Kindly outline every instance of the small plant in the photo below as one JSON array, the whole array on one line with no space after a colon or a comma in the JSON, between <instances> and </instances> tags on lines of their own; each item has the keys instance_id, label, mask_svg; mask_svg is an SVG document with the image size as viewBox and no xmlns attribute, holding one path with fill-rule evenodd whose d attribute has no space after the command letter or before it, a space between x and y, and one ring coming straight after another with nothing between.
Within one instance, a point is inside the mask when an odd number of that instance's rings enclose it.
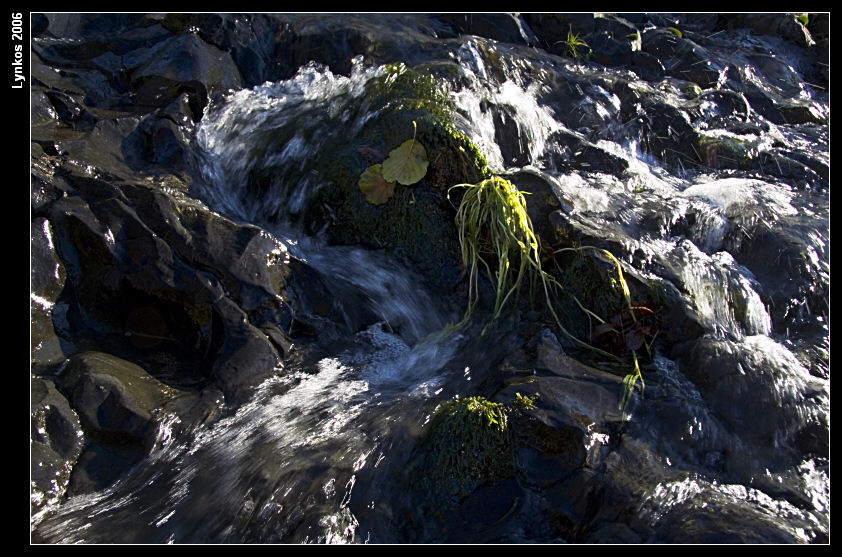
<instances>
[{"instance_id":1,"label":"small plant","mask_svg":"<svg viewBox=\"0 0 842 557\"><path fill-rule=\"evenodd\" d=\"M623 390L618 407L621 412L624 422L628 417L628 403L639 380L641 395L645 387L638 361L637 352L644 345L648 353L650 350L649 345L645 343L646 336L654 337L656 331L651 330L638 323L636 312L642 311L651 312L648 308L641 308L633 306L629 289L624 277L621 264L609 251L591 246L586 246L577 248L564 248L554 253L571 250L577 251L592 250L605 257L615 265L623 295L632 324L626 331L622 325L624 314L618 314L612 320L597 327L595 333L601 335L611 331L619 331L624 341L624 347L630 351L634 366L632 373L625 375L623 379Z\"/></svg>"},{"instance_id":2,"label":"small plant","mask_svg":"<svg viewBox=\"0 0 842 557\"><path fill-rule=\"evenodd\" d=\"M809 18L807 13L798 13L797 15L796 13L796 18L803 26L807 27L809 22Z\"/></svg>"},{"instance_id":3,"label":"small plant","mask_svg":"<svg viewBox=\"0 0 842 557\"><path fill-rule=\"evenodd\" d=\"M565 44L565 53L576 60L585 59L590 55L590 48L588 44L576 34L572 34L572 28L569 28L567 38L563 41L559 41L553 44ZM588 49L588 53L584 53L579 50L584 47Z\"/></svg>"},{"instance_id":4,"label":"small plant","mask_svg":"<svg viewBox=\"0 0 842 557\"><path fill-rule=\"evenodd\" d=\"M678 29L674 27L667 27L666 29L676 36L677 37L681 38L683 36L681 31Z\"/></svg>"},{"instance_id":5,"label":"small plant","mask_svg":"<svg viewBox=\"0 0 842 557\"><path fill-rule=\"evenodd\" d=\"M413 138L405 141L398 147L390 151L389 155L382 164L374 164L368 167L360 176L359 185L360 191L364 193L368 201L375 205L379 205L384 203L393 196L396 182L405 185L411 185L419 181L425 176L428 165L426 150L420 142L416 141L414 133ZM417 124L413 121L414 131L417 132Z\"/></svg>"},{"instance_id":6,"label":"small plant","mask_svg":"<svg viewBox=\"0 0 842 557\"><path fill-rule=\"evenodd\" d=\"M515 393L516 396L513 402L513 406L521 410L531 410L535 409L535 400L540 395L536 394L532 396L523 396L518 392Z\"/></svg>"},{"instance_id":7,"label":"small plant","mask_svg":"<svg viewBox=\"0 0 842 557\"><path fill-rule=\"evenodd\" d=\"M537 240L527 213L524 195L510 181L494 176L476 184L459 184L450 188L466 188L456 216L463 264L469 274L469 299L463 322L469 319L479 299L478 284L480 263L495 285L496 298L491 320L496 320L505 304L517 291L526 273L540 273L540 261ZM487 256L483 258L483 252L496 258L496 271L492 271ZM512 280L509 273L516 265L515 276Z\"/></svg>"},{"instance_id":8,"label":"small plant","mask_svg":"<svg viewBox=\"0 0 842 557\"><path fill-rule=\"evenodd\" d=\"M458 230L463 265L468 275L468 305L463 319L457 326L467 323L478 303L480 266L484 268L495 289L495 302L491 318L482 331L483 335L498 317L509 300L516 296L525 279L534 287L540 285L544 293L546 305L560 331L573 341L603 356L622 361L620 357L581 340L567 331L554 308L554 295L563 289L561 285L550 275L542 269L540 245L526 210L525 196L508 180L494 176L476 184L459 184L450 188L466 188L455 218ZM639 380L642 393L644 386L636 351L647 344L637 342L638 338L645 339L648 330L638 326L630 328L626 345L630 350L634 365L633 373L625 375L619 409L626 420L628 403ZM588 246L577 248L565 248L552 252L593 250L613 263L616 269L620 285L632 322L637 325L636 308L632 304L630 292L618 260L608 250ZM603 320L585 308L576 300L583 312L604 324ZM603 334L607 333L611 325L603 326Z\"/></svg>"}]
</instances>

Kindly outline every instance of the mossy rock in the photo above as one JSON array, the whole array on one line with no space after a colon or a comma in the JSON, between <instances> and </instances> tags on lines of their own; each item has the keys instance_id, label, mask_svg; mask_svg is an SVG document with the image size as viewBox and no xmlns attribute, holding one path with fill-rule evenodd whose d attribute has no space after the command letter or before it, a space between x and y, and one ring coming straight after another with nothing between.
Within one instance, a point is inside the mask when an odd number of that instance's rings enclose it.
<instances>
[{"instance_id":1,"label":"mossy rock","mask_svg":"<svg viewBox=\"0 0 842 557\"><path fill-rule=\"evenodd\" d=\"M512 443L508 423L508 408L501 403L496 403L479 396L466 398L454 398L439 405L429 425L429 431L421 446L423 457L413 470L412 482L417 484L421 493L426 493L435 500L453 500L467 495L483 483L490 483L514 476L515 468L512 456Z\"/></svg>"},{"instance_id":2,"label":"mossy rock","mask_svg":"<svg viewBox=\"0 0 842 557\"><path fill-rule=\"evenodd\" d=\"M472 142L453 125L452 116L455 109L447 94L445 81L422 69L410 69L400 63L383 67L383 72L368 82L361 102L366 103L366 111L376 115L367 120L354 136L344 138L324 151L321 167L327 183L311 200L305 214L306 229L312 234L325 229L330 242L389 249L405 257L420 271L440 287L451 289L458 280L459 253L453 220L455 208L447 198L447 189L458 183L478 181L489 174L486 160ZM393 196L384 203L374 206L360 189L360 176L371 166L383 162L388 153L413 137L425 148L429 162L425 176L413 185L396 184Z\"/></svg>"}]
</instances>

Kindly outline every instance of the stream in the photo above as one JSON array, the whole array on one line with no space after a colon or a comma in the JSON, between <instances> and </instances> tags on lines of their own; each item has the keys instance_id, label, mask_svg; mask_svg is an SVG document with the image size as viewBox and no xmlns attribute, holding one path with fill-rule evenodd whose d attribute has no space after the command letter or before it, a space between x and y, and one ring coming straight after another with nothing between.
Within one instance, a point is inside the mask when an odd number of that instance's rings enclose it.
<instances>
[{"instance_id":1,"label":"stream","mask_svg":"<svg viewBox=\"0 0 842 557\"><path fill-rule=\"evenodd\" d=\"M636 393L624 422L616 406L622 375L576 356L553 326L500 328L482 337L479 317L463 329L450 328L465 311L459 293L446 292L395 251L334 242L325 227L311 228L307 209L328 182L319 153L339 141L352 141L378 113L367 101L368 88L389 70L359 54L344 73L317 63L303 64L292 77L231 91L210 100L190 139L191 196L207 209L235 223L259 228L289 256L313 269L334 301L346 311L316 344L284 362L284 368L260 384L248 400L184 435L175 414L162 417L149 452L108 487L71 496L32 524L36 539L52 543L679 543L688 542L812 543L829 537L829 455L823 435L829 419L829 190L821 178L808 182L784 171L770 152L829 162L829 127L814 123L779 124L733 102L728 85L692 90L678 78L645 81L633 72L471 35L439 40L434 47L383 25L374 27L387 43L404 42L416 63L451 65L459 70L438 78L454 110L453 124L483 152L493 173L544 187L560 202L548 221L581 240L608 246L637 284L659 285L699 331L694 335L663 331L643 372L645 391ZM534 385L537 421L578 439L567 452L520 452L523 472L449 501L431 502L405 485L407 470L418 470L419 448L438 404L456 397L485 396L508 401L522 385ZM744 84L753 70L759 87L770 87L818 113L829 113L829 102L799 81L774 39L734 32L711 37L705 45L722 67L739 67ZM653 136L692 130L720 139L707 152L709 164L694 166L656 154ZM727 165L725 137L739 143L752 168ZM272 183L260 193L254 188L254 175L271 172ZM657 128L664 113L679 120Z\"/></svg>"}]
</instances>

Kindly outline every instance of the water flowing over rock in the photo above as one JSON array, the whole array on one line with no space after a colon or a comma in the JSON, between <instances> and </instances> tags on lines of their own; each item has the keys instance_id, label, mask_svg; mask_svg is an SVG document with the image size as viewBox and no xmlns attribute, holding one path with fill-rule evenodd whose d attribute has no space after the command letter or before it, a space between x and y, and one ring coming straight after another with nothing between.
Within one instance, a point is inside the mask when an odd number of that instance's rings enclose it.
<instances>
[{"instance_id":1,"label":"water flowing over rock","mask_svg":"<svg viewBox=\"0 0 842 557\"><path fill-rule=\"evenodd\" d=\"M40 543L823 543L829 541L829 14L466 13L424 14L31 14L30 440L31 540ZM490 231L479 229L476 284L455 222L469 185L510 183L525 196L526 208L504 223L531 222L539 274L519 285L492 322L497 277L521 264L489 248ZM418 171L372 203L359 182L400 147L411 155L416 144L424 147Z\"/></svg>"}]
</instances>

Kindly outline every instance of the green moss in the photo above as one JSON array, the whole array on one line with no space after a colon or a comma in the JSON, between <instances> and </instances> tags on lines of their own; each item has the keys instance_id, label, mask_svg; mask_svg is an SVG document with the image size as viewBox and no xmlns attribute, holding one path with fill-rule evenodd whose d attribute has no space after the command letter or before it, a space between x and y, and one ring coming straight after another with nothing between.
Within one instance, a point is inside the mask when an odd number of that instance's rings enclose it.
<instances>
[{"instance_id":1,"label":"green moss","mask_svg":"<svg viewBox=\"0 0 842 557\"><path fill-rule=\"evenodd\" d=\"M708 130L699 132L695 144L696 151L704 164L714 168L751 169L753 165L753 160L759 152L760 139L755 136L742 136L722 130Z\"/></svg>"},{"instance_id":2,"label":"green moss","mask_svg":"<svg viewBox=\"0 0 842 557\"><path fill-rule=\"evenodd\" d=\"M325 227L332 242L390 249L409 259L421 272L452 286L458 278L458 246L452 234L452 207L443 195L453 183L479 180L489 174L487 161L473 142L453 125L452 116L455 108L449 96L446 82L437 76L448 71L460 71L456 65L446 66L439 64L435 71L411 68L399 63L385 66L365 86L366 92L361 101L366 114L373 114L354 135L326 148L320 159L324 161L320 170L329 184L315 195L306 218L313 234ZM360 177L366 169L385 160L386 155L414 136L425 148L429 163L424 177L415 184L395 187L394 195L381 205L373 206L359 188Z\"/></svg>"},{"instance_id":3,"label":"green moss","mask_svg":"<svg viewBox=\"0 0 842 557\"><path fill-rule=\"evenodd\" d=\"M594 323L582 318L582 305L595 314L604 317L611 316L622 308L623 300L622 290L619 283L614 277L608 264L585 252L575 250L565 254L559 254L556 258L556 268L552 271L559 284L563 285L563 295L558 297L559 309L566 316L571 333L582 338L589 338Z\"/></svg>"},{"instance_id":4,"label":"green moss","mask_svg":"<svg viewBox=\"0 0 842 557\"><path fill-rule=\"evenodd\" d=\"M468 398L454 398L439 405L429 424L429 430L424 443L424 459L416 473L424 491L428 491L436 498L460 497L468 494L481 484L487 482L491 483L513 475L515 471L512 455L512 443L509 427L508 414L509 410L504 404L491 402L479 395Z\"/></svg>"}]
</instances>

